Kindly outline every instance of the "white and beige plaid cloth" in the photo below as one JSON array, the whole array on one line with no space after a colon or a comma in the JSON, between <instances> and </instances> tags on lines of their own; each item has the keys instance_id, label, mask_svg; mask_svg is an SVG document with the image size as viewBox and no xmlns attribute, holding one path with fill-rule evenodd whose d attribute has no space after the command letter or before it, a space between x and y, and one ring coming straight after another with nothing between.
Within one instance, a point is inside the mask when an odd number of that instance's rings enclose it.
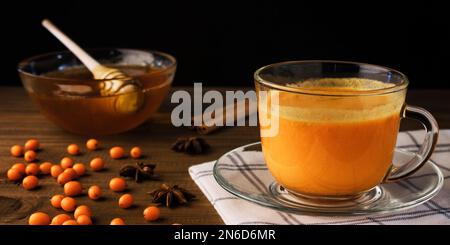
<instances>
[{"instance_id":1,"label":"white and beige plaid cloth","mask_svg":"<svg viewBox=\"0 0 450 245\"><path fill-rule=\"evenodd\" d=\"M403 211L390 214L386 214L373 216L355 216L347 217L299 215L267 208L239 198L231 194L222 188L214 179L212 169L213 171L214 161L201 164L190 167L189 172L192 178L215 208L225 223L230 225L245 224L336 224L377 224L381 225L386 224L450 224L450 130L441 130L439 136L438 144L431 158L438 166L441 170L445 178L444 185L439 194L429 201L419 206ZM423 138L424 131L409 131L399 133L397 145L400 148L411 151L416 151ZM404 188L414 188L414 186L404 186Z\"/></svg>"}]
</instances>

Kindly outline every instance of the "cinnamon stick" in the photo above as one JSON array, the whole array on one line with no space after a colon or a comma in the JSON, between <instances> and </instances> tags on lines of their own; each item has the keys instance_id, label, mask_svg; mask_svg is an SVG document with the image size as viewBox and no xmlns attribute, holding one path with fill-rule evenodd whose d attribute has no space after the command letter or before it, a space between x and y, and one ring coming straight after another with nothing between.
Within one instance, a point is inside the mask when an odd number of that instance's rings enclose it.
<instances>
[{"instance_id":1,"label":"cinnamon stick","mask_svg":"<svg viewBox=\"0 0 450 245\"><path fill-rule=\"evenodd\" d=\"M219 108L215 111L214 111L211 119L206 121L203 116L203 113L199 115L192 116L192 124L191 129L195 130L198 134L208 134L213 132L226 126L226 121L227 117L233 117L233 125L236 126L236 122L242 120L246 120L249 116L253 116L256 112L256 110L249 110L253 107L256 108L256 100L242 100L240 101L234 101L234 103L226 105L225 107ZM245 113L238 113L238 104L241 104L245 105ZM202 121L202 125L196 126L193 123L197 120ZM222 122L222 125L216 125L215 121L216 122ZM200 117L200 119L197 118Z\"/></svg>"}]
</instances>

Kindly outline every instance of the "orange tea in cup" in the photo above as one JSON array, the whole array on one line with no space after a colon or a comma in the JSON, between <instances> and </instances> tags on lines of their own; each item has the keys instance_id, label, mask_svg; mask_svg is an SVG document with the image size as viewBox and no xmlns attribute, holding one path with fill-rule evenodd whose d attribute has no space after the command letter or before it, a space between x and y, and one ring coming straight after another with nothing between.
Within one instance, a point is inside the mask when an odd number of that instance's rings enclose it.
<instances>
[{"instance_id":1,"label":"orange tea in cup","mask_svg":"<svg viewBox=\"0 0 450 245\"><path fill-rule=\"evenodd\" d=\"M404 108L407 80L402 74L381 67L352 63L313 62L283 63L261 68L255 75L257 92L264 91L269 94L266 100L259 103L259 118L273 118L277 122L278 132L271 136L262 136L261 140L265 161L274 178L285 188L292 193L310 197L345 197L358 195L367 191L398 173L392 162L399 127ZM412 163L413 169L403 170L405 174L418 168L420 164ZM338 72L339 65L346 72ZM273 96L277 96L277 100L272 100ZM342 77L337 76L342 73Z\"/></svg>"},{"instance_id":2,"label":"orange tea in cup","mask_svg":"<svg viewBox=\"0 0 450 245\"><path fill-rule=\"evenodd\" d=\"M362 100L358 96L337 98L280 92L279 97L279 115L261 115L268 117L277 116L279 120L279 134L274 137L262 137L262 144L267 164L272 174L287 189L296 190L302 193L316 195L347 195L364 191L370 189L377 184L384 178L391 163L400 120L400 112L404 99L404 92L370 97ZM382 88L384 84L375 80L345 79L325 79L314 80L313 88L328 92L344 90L350 93L362 90L366 87L353 87L349 82L358 82ZM334 80L336 87L320 86ZM261 110L262 114L271 112Z\"/></svg>"}]
</instances>

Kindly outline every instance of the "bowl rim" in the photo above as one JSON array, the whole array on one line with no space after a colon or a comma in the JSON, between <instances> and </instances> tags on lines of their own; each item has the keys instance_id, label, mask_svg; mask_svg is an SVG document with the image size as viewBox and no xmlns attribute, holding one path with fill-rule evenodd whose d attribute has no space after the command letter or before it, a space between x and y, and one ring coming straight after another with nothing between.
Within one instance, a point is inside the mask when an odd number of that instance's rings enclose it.
<instances>
[{"instance_id":1,"label":"bowl rim","mask_svg":"<svg viewBox=\"0 0 450 245\"><path fill-rule=\"evenodd\" d=\"M72 55L76 58L72 52L66 49L64 50L49 52L32 56L24 59L19 62L17 66L17 71L21 74L31 77L38 78L44 78L48 80L63 82L99 82L106 81L115 80L114 78L110 79L76 79L68 78L54 77L43 75L38 75L28 72L23 69L26 65L35 60L40 58L52 56L60 54L68 54ZM88 53L97 51L114 50L134 51L138 51L150 53L155 53L159 55L163 56L169 59L172 63L166 67L163 68L157 71L160 72L164 72L176 68L177 64L176 58L172 55L162 51L147 49L122 48L111 48L106 47L102 48L91 48L85 49Z\"/></svg>"}]
</instances>

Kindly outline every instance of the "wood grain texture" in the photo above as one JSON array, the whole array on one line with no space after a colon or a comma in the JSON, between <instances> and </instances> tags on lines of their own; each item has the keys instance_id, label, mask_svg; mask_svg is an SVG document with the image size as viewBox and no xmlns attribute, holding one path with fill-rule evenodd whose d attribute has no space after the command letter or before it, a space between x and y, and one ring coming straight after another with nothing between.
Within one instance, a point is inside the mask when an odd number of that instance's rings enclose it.
<instances>
[{"instance_id":1,"label":"wood grain texture","mask_svg":"<svg viewBox=\"0 0 450 245\"><path fill-rule=\"evenodd\" d=\"M78 204L86 204L90 206L93 212L94 222L98 224L108 224L114 217L123 217L127 224L149 224L145 222L142 216L143 209L151 203L151 198L145 193L159 186L162 182L181 185L195 194L198 198L187 207L180 207L172 209L163 207L160 221L151 224L170 224L174 223L189 224L224 224L215 210L189 176L188 169L191 165L214 160L227 151L241 145L257 141L259 137L258 129L254 127L238 127L221 129L209 135L203 136L210 144L212 148L210 152L204 155L193 156L173 152L170 147L177 137L195 135L195 133L185 128L174 128L170 122L170 111L174 106L169 103L170 95L158 113L148 122L136 129L126 133L99 138L103 147L101 151L87 152L84 147L87 137L68 133L49 122L40 114L20 87L0 87L0 197L21 199L22 204L13 201L3 202L0 208L4 209L19 210L17 215L10 215L6 217L4 210L0 212L4 217L0 219L0 223L17 224L25 224L27 220L22 212L26 209L30 211L39 210L46 212L53 216L62 212L51 207L49 201L50 197L55 194L63 194L63 189L50 177L40 178L40 188L33 191L27 191L15 184L7 182L5 174L10 165L23 160L10 156L9 151L10 147L15 144L23 144L28 138L36 138L40 140L43 150L38 153L39 160L58 163L62 157L67 156L65 149L68 144L73 143L79 144L83 150L82 155L74 157L77 162L82 162L86 164L95 156L100 156L107 160L107 170L99 173L89 170L88 175L79 179L85 189L84 194L89 186L95 184L102 187L105 198L99 201L89 200L85 194L77 198ZM111 178L118 175L118 170L122 165L137 162L133 159L111 160L107 155L107 149L118 144L129 150L133 146L137 145L141 147L146 156L143 161L157 164L156 170L162 177L164 181L147 181L137 184L132 181L128 181L128 192L133 194L136 204L133 208L126 210L119 208L117 202L120 195L107 189L108 182ZM450 128L450 91L443 90L437 91L427 90L425 91L410 91L408 95L408 103L426 108L436 116L441 128ZM402 124L402 129L410 129L419 128L414 124L408 123ZM225 88L213 88L223 91Z\"/></svg>"}]
</instances>

